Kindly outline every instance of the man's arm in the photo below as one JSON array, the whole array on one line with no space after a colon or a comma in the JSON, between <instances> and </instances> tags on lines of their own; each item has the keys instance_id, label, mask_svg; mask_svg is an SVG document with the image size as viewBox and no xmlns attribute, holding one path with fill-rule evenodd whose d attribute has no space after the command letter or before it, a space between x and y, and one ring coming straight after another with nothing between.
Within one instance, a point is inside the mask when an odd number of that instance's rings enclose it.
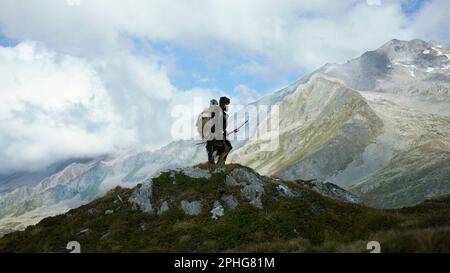
<instances>
[{"instance_id":1,"label":"man's arm","mask_svg":"<svg viewBox=\"0 0 450 273\"><path fill-rule=\"evenodd\" d=\"M227 124L228 114L224 112L223 113L223 137L225 141L227 138Z\"/></svg>"}]
</instances>

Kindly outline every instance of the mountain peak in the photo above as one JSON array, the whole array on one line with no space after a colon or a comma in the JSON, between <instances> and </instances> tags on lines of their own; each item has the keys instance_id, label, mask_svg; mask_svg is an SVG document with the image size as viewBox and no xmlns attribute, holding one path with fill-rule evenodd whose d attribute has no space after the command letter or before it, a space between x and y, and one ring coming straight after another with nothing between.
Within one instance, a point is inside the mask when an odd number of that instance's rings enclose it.
<instances>
[{"instance_id":1,"label":"mountain peak","mask_svg":"<svg viewBox=\"0 0 450 273\"><path fill-rule=\"evenodd\" d=\"M397 46L408 47L429 47L430 45L431 44L421 39L416 39L418 38L410 40L405 40L393 39L389 41L380 47L381 48L388 48Z\"/></svg>"},{"instance_id":2,"label":"mountain peak","mask_svg":"<svg viewBox=\"0 0 450 273\"><path fill-rule=\"evenodd\" d=\"M397 59L416 59L424 56L420 55L425 55L423 51L429 50L429 51L433 50L433 45L427 42L420 39L414 39L409 41L393 39L379 48L377 51L385 52L393 62Z\"/></svg>"},{"instance_id":3,"label":"mountain peak","mask_svg":"<svg viewBox=\"0 0 450 273\"><path fill-rule=\"evenodd\" d=\"M393 93L424 94L435 96L447 96L450 92L450 47L434 43L429 43L420 39L414 39L409 41L394 39L375 50L367 51L359 57L342 64L326 65L314 72L308 78L317 73L322 73L335 78L342 80L353 89L365 91L379 91Z\"/></svg>"}]
</instances>

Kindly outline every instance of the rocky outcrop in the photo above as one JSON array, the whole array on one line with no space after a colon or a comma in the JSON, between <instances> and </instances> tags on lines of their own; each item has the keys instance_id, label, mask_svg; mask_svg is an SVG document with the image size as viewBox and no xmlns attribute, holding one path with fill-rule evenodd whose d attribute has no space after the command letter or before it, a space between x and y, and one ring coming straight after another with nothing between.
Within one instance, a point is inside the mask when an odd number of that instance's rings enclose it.
<instances>
[{"instance_id":1,"label":"rocky outcrop","mask_svg":"<svg viewBox=\"0 0 450 273\"><path fill-rule=\"evenodd\" d=\"M318 181L312 180L313 181L304 182L308 185L314 190L319 193L325 196L338 200L345 201L353 203L361 203L361 201L356 195L351 193L336 185L328 182L324 183Z\"/></svg>"},{"instance_id":2,"label":"rocky outcrop","mask_svg":"<svg viewBox=\"0 0 450 273\"><path fill-rule=\"evenodd\" d=\"M129 201L132 205L133 209L139 209L145 212L149 213L154 211L153 207L151 203L152 191L153 181L150 179L145 183L137 186L136 188L129 199Z\"/></svg>"},{"instance_id":3,"label":"rocky outcrop","mask_svg":"<svg viewBox=\"0 0 450 273\"><path fill-rule=\"evenodd\" d=\"M356 203L360 202L356 197L335 185L328 183L296 181L286 182L280 179L260 175L249 168L238 165L227 165L226 168L220 168L212 170L197 167L172 170L150 180L134 189L129 199L132 209L159 215L169 212L173 209L180 208L186 215L197 216L204 211L210 211L212 219L218 219L225 215L228 210L233 210L241 204L247 203L258 209L264 209L263 195L272 200L283 198L292 198L301 197L306 189L312 189L325 196L348 202Z\"/></svg>"},{"instance_id":4,"label":"rocky outcrop","mask_svg":"<svg viewBox=\"0 0 450 273\"><path fill-rule=\"evenodd\" d=\"M263 208L261 201L261 197L264 191L264 180L260 176L253 172L251 172L245 168L236 168L227 176L226 180L228 185L235 186L242 186L241 192L245 199L246 199L253 205L258 208Z\"/></svg>"},{"instance_id":5,"label":"rocky outcrop","mask_svg":"<svg viewBox=\"0 0 450 273\"><path fill-rule=\"evenodd\" d=\"M211 177L211 173L207 170L196 167L187 167L181 169L181 172L187 176L191 177L192 178L203 178L208 179Z\"/></svg>"}]
</instances>

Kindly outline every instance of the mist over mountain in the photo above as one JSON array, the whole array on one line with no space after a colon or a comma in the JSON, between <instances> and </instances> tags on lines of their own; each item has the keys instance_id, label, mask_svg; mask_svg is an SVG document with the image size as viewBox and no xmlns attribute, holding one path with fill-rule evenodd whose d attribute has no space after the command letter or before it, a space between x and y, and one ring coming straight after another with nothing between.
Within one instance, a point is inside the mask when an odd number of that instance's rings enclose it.
<instances>
[{"instance_id":1,"label":"mist over mountain","mask_svg":"<svg viewBox=\"0 0 450 273\"><path fill-rule=\"evenodd\" d=\"M7 174L0 174L0 193L10 191L18 187L23 186L30 186L35 184L39 182L43 179L53 174L62 170L69 165L73 163L86 163L93 159L91 158L81 158L77 159L70 159L54 163L42 170L36 171L25 171L15 172Z\"/></svg>"},{"instance_id":2,"label":"mist over mountain","mask_svg":"<svg viewBox=\"0 0 450 273\"><path fill-rule=\"evenodd\" d=\"M12 190L0 193L0 234L19 229L23 229L27 226L38 222L43 218L65 212L69 209L82 205L102 195L110 189L118 185L126 187L132 187L138 183L166 169L190 165L206 160L206 156L203 151L203 146L195 145L195 141L177 141L153 152L145 151L132 151L93 159L87 162L73 162L67 165L61 170L55 172L38 182L30 185L23 185L19 184Z\"/></svg>"}]
</instances>

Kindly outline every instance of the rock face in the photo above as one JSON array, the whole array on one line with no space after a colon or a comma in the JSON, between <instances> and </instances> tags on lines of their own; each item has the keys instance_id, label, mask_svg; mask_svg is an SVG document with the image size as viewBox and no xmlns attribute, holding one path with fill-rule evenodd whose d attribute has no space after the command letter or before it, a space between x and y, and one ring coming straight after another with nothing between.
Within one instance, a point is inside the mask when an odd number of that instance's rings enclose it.
<instances>
[{"instance_id":1,"label":"rock face","mask_svg":"<svg viewBox=\"0 0 450 273\"><path fill-rule=\"evenodd\" d=\"M316 191L325 196L327 196L334 199L345 201L353 203L361 203L361 201L356 195L351 193L336 185L328 182L327 183L323 183L316 181L307 181L309 182L304 182L309 185Z\"/></svg>"},{"instance_id":2,"label":"rock face","mask_svg":"<svg viewBox=\"0 0 450 273\"><path fill-rule=\"evenodd\" d=\"M181 171L186 175L192 178L205 178L207 179L211 177L211 173L207 170L202 169L198 168L186 167L187 168L182 168Z\"/></svg>"},{"instance_id":3,"label":"rock face","mask_svg":"<svg viewBox=\"0 0 450 273\"><path fill-rule=\"evenodd\" d=\"M152 188L153 182L150 178L150 180L143 184L137 187L133 192L129 200L133 207L134 210L139 209L145 212L149 213L154 211L153 207L151 203L152 193Z\"/></svg>"},{"instance_id":4,"label":"rock face","mask_svg":"<svg viewBox=\"0 0 450 273\"><path fill-rule=\"evenodd\" d=\"M306 180L315 179L324 180L336 174L355 159L361 156L367 146L373 142L383 129L383 123L357 91L351 89L341 82L321 75L314 75L308 83L298 86L294 92L286 96L279 105L279 143L270 152L259 149L265 140L250 141L243 147L230 156L232 161L247 165L264 174L275 175L288 179L299 179ZM263 133L273 117L270 117L260 125Z\"/></svg>"},{"instance_id":5,"label":"rock face","mask_svg":"<svg viewBox=\"0 0 450 273\"><path fill-rule=\"evenodd\" d=\"M250 172L245 168L236 168L227 176L226 180L229 185L236 186L242 186L241 192L244 197L253 205L258 208L263 208L261 201L261 197L264 191L264 180L258 175L256 173Z\"/></svg>"}]
</instances>

